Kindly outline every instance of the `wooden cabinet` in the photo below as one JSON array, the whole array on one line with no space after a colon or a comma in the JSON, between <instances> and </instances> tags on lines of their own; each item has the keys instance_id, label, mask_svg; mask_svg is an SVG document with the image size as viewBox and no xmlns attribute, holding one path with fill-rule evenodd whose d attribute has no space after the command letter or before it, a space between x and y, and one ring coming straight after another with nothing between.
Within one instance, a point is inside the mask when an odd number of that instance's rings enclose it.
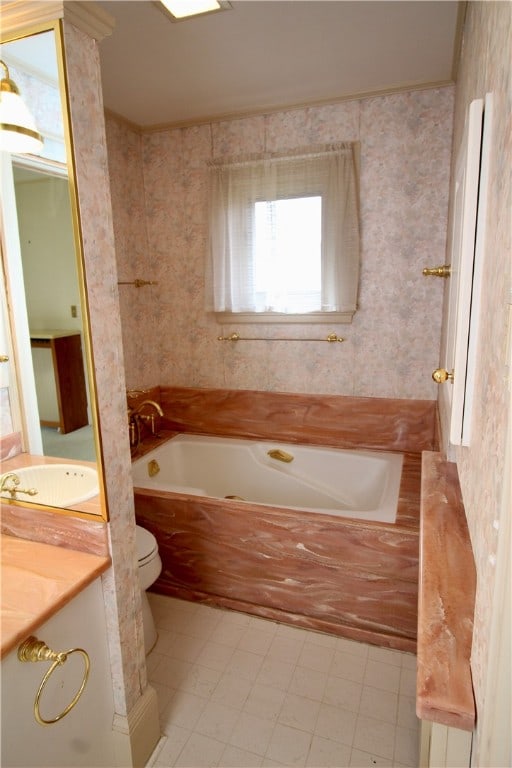
<instances>
[{"instance_id":1,"label":"wooden cabinet","mask_svg":"<svg viewBox=\"0 0 512 768\"><path fill-rule=\"evenodd\" d=\"M42 426L58 427L63 434L73 431L88 424L87 396L80 331L31 331L31 343L40 420Z\"/></svg>"}]
</instances>

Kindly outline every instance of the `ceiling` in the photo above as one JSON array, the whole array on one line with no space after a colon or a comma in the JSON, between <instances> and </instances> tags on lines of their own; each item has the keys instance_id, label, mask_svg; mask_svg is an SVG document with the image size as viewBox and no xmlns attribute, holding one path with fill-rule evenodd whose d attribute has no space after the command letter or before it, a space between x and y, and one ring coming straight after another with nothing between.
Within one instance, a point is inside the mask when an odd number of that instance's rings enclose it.
<instances>
[{"instance_id":1,"label":"ceiling","mask_svg":"<svg viewBox=\"0 0 512 768\"><path fill-rule=\"evenodd\" d=\"M149 0L108 0L98 4L116 20L113 33L99 44L105 107L142 128L184 124L293 106L301 106L403 88L452 82L454 53L457 43L457 20L458 2L421 0L390 2L386 0L231 0L232 10L173 23Z\"/></svg>"}]
</instances>

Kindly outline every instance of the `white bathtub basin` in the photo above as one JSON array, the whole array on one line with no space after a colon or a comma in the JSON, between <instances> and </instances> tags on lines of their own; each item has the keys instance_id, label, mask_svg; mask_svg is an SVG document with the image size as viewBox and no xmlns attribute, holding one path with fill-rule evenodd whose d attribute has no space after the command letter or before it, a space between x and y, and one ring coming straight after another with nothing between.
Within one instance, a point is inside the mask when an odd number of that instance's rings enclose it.
<instances>
[{"instance_id":1,"label":"white bathtub basin","mask_svg":"<svg viewBox=\"0 0 512 768\"><path fill-rule=\"evenodd\" d=\"M13 474L21 481L15 487L25 490L30 489L36 489L37 493L33 495L22 493L17 493L14 498L19 501L25 501L57 507L70 507L92 498L99 493L98 476L96 468L75 464L66 464L48 464L29 466L14 470ZM7 489L0 494L4 498L13 498Z\"/></svg>"},{"instance_id":2,"label":"white bathtub basin","mask_svg":"<svg viewBox=\"0 0 512 768\"><path fill-rule=\"evenodd\" d=\"M187 434L180 434L132 464L133 483L137 487L221 498L235 498L256 503L391 523L395 523L403 459L401 454L370 451L355 451L294 444L295 445ZM273 459L268 453L274 449L280 449L294 456L290 463ZM158 470L152 475L150 464L157 461Z\"/></svg>"}]
</instances>

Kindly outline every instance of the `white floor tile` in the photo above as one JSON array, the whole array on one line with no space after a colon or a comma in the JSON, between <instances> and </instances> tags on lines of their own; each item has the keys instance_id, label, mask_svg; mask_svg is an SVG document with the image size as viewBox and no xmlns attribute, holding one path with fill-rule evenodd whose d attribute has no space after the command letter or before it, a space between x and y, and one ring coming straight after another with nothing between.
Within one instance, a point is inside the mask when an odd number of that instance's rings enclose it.
<instances>
[{"instance_id":1,"label":"white floor tile","mask_svg":"<svg viewBox=\"0 0 512 768\"><path fill-rule=\"evenodd\" d=\"M221 677L215 689L212 694L211 699L241 710L251 690L252 685L250 681L241 679L235 675L228 673L224 673Z\"/></svg>"},{"instance_id":2,"label":"white floor tile","mask_svg":"<svg viewBox=\"0 0 512 768\"><path fill-rule=\"evenodd\" d=\"M344 653L352 655L360 656L364 658L368 658L369 646L366 644L345 638L340 637L336 639L336 649Z\"/></svg>"},{"instance_id":3,"label":"white floor tile","mask_svg":"<svg viewBox=\"0 0 512 768\"><path fill-rule=\"evenodd\" d=\"M410 696L416 696L416 669L411 669L402 667L400 679L400 683L399 690L401 695Z\"/></svg>"},{"instance_id":4,"label":"white floor tile","mask_svg":"<svg viewBox=\"0 0 512 768\"><path fill-rule=\"evenodd\" d=\"M395 746L394 757L396 762L414 768L418 765L419 751L419 731L416 729L412 730L398 726L395 735Z\"/></svg>"},{"instance_id":5,"label":"white floor tile","mask_svg":"<svg viewBox=\"0 0 512 768\"><path fill-rule=\"evenodd\" d=\"M169 730L176 726L184 728L193 729L207 704L207 700L201 697L181 691L177 691L167 706L163 711L161 717L162 728L168 736Z\"/></svg>"},{"instance_id":6,"label":"white floor tile","mask_svg":"<svg viewBox=\"0 0 512 768\"><path fill-rule=\"evenodd\" d=\"M211 641L203 647L196 660L198 664L206 667L224 672L229 661L234 651L232 647Z\"/></svg>"},{"instance_id":7,"label":"white floor tile","mask_svg":"<svg viewBox=\"0 0 512 768\"><path fill-rule=\"evenodd\" d=\"M303 696L311 698L318 701L322 701L326 687L328 677L326 673L297 666L293 674L289 687L289 691L299 696Z\"/></svg>"},{"instance_id":8,"label":"white floor tile","mask_svg":"<svg viewBox=\"0 0 512 768\"><path fill-rule=\"evenodd\" d=\"M375 661L369 659L367 663L363 681L365 685L376 688L393 692L398 693L400 685L401 668L396 666Z\"/></svg>"},{"instance_id":9,"label":"white floor tile","mask_svg":"<svg viewBox=\"0 0 512 768\"><path fill-rule=\"evenodd\" d=\"M265 719L248 713L243 712L240 716L238 721L230 737L230 744L262 756L266 753L274 727L274 723L270 720Z\"/></svg>"},{"instance_id":10,"label":"white floor tile","mask_svg":"<svg viewBox=\"0 0 512 768\"><path fill-rule=\"evenodd\" d=\"M373 767L381 768L393 766L393 761L375 754L362 751L357 749L353 749L351 755L350 761L347 765L351 768L375 768Z\"/></svg>"},{"instance_id":11,"label":"white floor tile","mask_svg":"<svg viewBox=\"0 0 512 768\"><path fill-rule=\"evenodd\" d=\"M395 729L392 725L369 717L359 716L357 720L353 743L354 748L372 753L388 759L392 759L394 751Z\"/></svg>"},{"instance_id":12,"label":"white floor tile","mask_svg":"<svg viewBox=\"0 0 512 768\"><path fill-rule=\"evenodd\" d=\"M312 699L288 693L284 699L278 718L278 722L285 725L311 733L314 732L320 708L320 702Z\"/></svg>"},{"instance_id":13,"label":"white floor tile","mask_svg":"<svg viewBox=\"0 0 512 768\"><path fill-rule=\"evenodd\" d=\"M361 698L359 712L361 715L371 717L388 723L394 726L397 722L398 698L398 694L387 691L374 688L364 685Z\"/></svg>"},{"instance_id":14,"label":"white floor tile","mask_svg":"<svg viewBox=\"0 0 512 768\"><path fill-rule=\"evenodd\" d=\"M284 691L278 689L273 687L259 684L255 684L252 688L243 707L244 711L262 718L276 722L281 709L286 695Z\"/></svg>"},{"instance_id":15,"label":"white floor tile","mask_svg":"<svg viewBox=\"0 0 512 768\"><path fill-rule=\"evenodd\" d=\"M272 642L274 634L257 628L255 628L250 625L246 630L239 643L237 644L239 649L258 654L265 655L268 651Z\"/></svg>"},{"instance_id":16,"label":"white floor tile","mask_svg":"<svg viewBox=\"0 0 512 768\"><path fill-rule=\"evenodd\" d=\"M342 708L357 713L359 709L363 686L359 683L348 680L338 677L329 676L327 682L323 697L323 703Z\"/></svg>"},{"instance_id":17,"label":"white floor tile","mask_svg":"<svg viewBox=\"0 0 512 768\"><path fill-rule=\"evenodd\" d=\"M251 682L255 681L263 662L263 656L236 648L233 653L226 667L226 671L234 675Z\"/></svg>"},{"instance_id":18,"label":"white floor tile","mask_svg":"<svg viewBox=\"0 0 512 768\"><path fill-rule=\"evenodd\" d=\"M267 752L267 757L282 763L287 766L304 766L309 753L310 746L312 738L311 734L281 724L277 724L272 735Z\"/></svg>"},{"instance_id":19,"label":"white floor tile","mask_svg":"<svg viewBox=\"0 0 512 768\"><path fill-rule=\"evenodd\" d=\"M202 734L198 733L193 733L188 740L174 764L178 768L210 768L219 765L221 756L225 749L225 744Z\"/></svg>"},{"instance_id":20,"label":"white floor tile","mask_svg":"<svg viewBox=\"0 0 512 768\"><path fill-rule=\"evenodd\" d=\"M174 766L175 762L190 736L192 731L183 728L175 727L171 727L167 735L165 743L155 759L154 766L165 768L169 768L169 766Z\"/></svg>"},{"instance_id":21,"label":"white floor tile","mask_svg":"<svg viewBox=\"0 0 512 768\"><path fill-rule=\"evenodd\" d=\"M416 698L414 697L405 696L399 695L398 716L397 722L399 726L414 730L418 730L420 726L420 722L416 715Z\"/></svg>"},{"instance_id":22,"label":"white floor tile","mask_svg":"<svg viewBox=\"0 0 512 768\"><path fill-rule=\"evenodd\" d=\"M312 741L309 754L306 762L306 766L311 766L311 768L341 768L349 765L351 750L349 746L315 735Z\"/></svg>"},{"instance_id":23,"label":"white floor tile","mask_svg":"<svg viewBox=\"0 0 512 768\"><path fill-rule=\"evenodd\" d=\"M334 648L321 647L308 641L307 640L304 644L297 663L300 666L319 671L326 672L328 671L334 656Z\"/></svg>"},{"instance_id":24,"label":"white floor tile","mask_svg":"<svg viewBox=\"0 0 512 768\"><path fill-rule=\"evenodd\" d=\"M180 681L178 687L179 689L202 697L209 698L212 694L218 683L222 674L219 670L215 670L195 663L187 673Z\"/></svg>"},{"instance_id":25,"label":"white floor tile","mask_svg":"<svg viewBox=\"0 0 512 768\"><path fill-rule=\"evenodd\" d=\"M379 661L383 663L394 665L399 667L402 666L402 656L401 652L395 650L373 646L369 648L368 659L375 661Z\"/></svg>"},{"instance_id":26,"label":"white floor tile","mask_svg":"<svg viewBox=\"0 0 512 768\"><path fill-rule=\"evenodd\" d=\"M263 761L262 756L247 751L231 745L228 745L222 755L220 765L224 768L257 768L262 765Z\"/></svg>"},{"instance_id":27,"label":"white floor tile","mask_svg":"<svg viewBox=\"0 0 512 768\"><path fill-rule=\"evenodd\" d=\"M416 655L391 650L311 631L240 613L151 594L150 600L159 634L158 643L147 659L147 677L157 692L163 738L159 750L152 755L152 768L253 768L290 768L296 765L311 768L346 768L350 766L418 766L418 721L415 714Z\"/></svg>"},{"instance_id":28,"label":"white floor tile","mask_svg":"<svg viewBox=\"0 0 512 768\"><path fill-rule=\"evenodd\" d=\"M351 746L353 741L357 719L357 714L330 705L322 704L319 713L315 729L315 734L324 738Z\"/></svg>"},{"instance_id":29,"label":"white floor tile","mask_svg":"<svg viewBox=\"0 0 512 768\"><path fill-rule=\"evenodd\" d=\"M238 710L228 707L220 703L209 701L204 708L195 726L195 731L227 743L232 732L239 717Z\"/></svg>"},{"instance_id":30,"label":"white floor tile","mask_svg":"<svg viewBox=\"0 0 512 768\"><path fill-rule=\"evenodd\" d=\"M328 674L358 683L363 683L367 660L366 655L356 655L336 649Z\"/></svg>"},{"instance_id":31,"label":"white floor tile","mask_svg":"<svg viewBox=\"0 0 512 768\"><path fill-rule=\"evenodd\" d=\"M288 689L295 670L295 664L280 660L275 658L271 658L267 655L263 661L255 683L273 686L284 691Z\"/></svg>"},{"instance_id":32,"label":"white floor tile","mask_svg":"<svg viewBox=\"0 0 512 768\"><path fill-rule=\"evenodd\" d=\"M187 661L192 663L196 661L200 653L203 649L206 643L206 639L199 637L195 637L180 633L178 633L173 638L164 654L179 660Z\"/></svg>"}]
</instances>

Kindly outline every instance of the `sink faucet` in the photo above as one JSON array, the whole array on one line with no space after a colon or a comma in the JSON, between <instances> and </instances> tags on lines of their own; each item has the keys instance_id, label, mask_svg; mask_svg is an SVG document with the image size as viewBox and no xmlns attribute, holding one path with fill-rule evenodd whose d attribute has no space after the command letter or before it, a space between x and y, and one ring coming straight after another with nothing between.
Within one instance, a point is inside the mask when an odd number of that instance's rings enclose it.
<instances>
[{"instance_id":1,"label":"sink faucet","mask_svg":"<svg viewBox=\"0 0 512 768\"><path fill-rule=\"evenodd\" d=\"M16 494L20 493L32 496L36 495L38 492L37 488L21 489L18 487L20 483L20 478L12 471L1 476L0 481L0 493L4 492L8 492L11 498L12 499L16 499Z\"/></svg>"}]
</instances>

